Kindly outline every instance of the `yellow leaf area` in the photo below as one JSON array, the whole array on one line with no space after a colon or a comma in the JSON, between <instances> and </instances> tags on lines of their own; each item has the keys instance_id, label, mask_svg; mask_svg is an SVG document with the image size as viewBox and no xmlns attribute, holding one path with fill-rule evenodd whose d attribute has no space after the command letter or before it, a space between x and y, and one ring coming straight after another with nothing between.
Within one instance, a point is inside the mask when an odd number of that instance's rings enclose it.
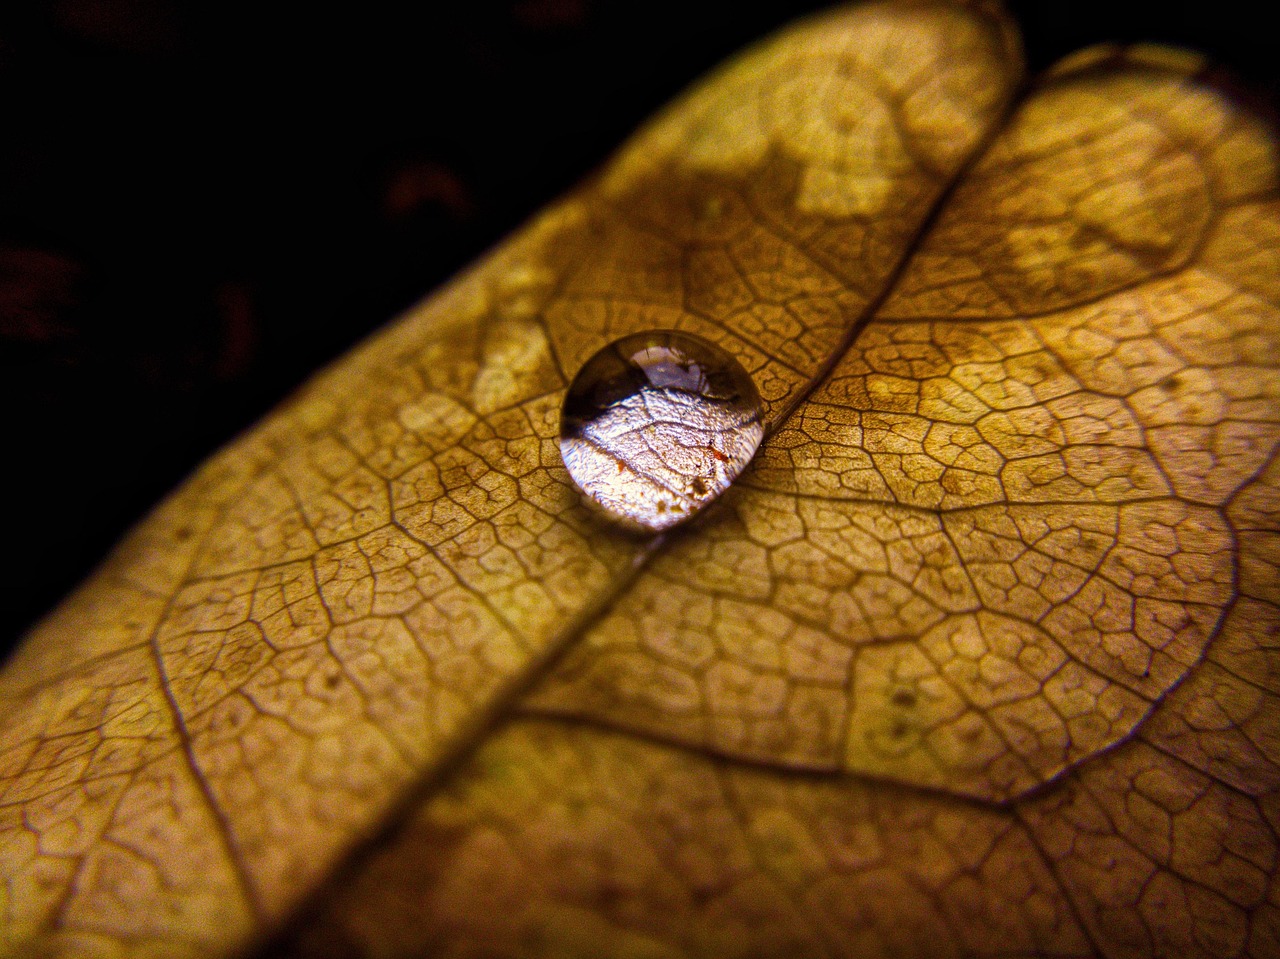
<instances>
[{"instance_id":1,"label":"yellow leaf area","mask_svg":"<svg viewBox=\"0 0 1280 959\"><path fill-rule=\"evenodd\" d=\"M990 5L879 3L842 10L784 32L711 78L630 142L604 172L216 456L117 549L101 570L31 635L0 678L0 918L14 955L201 956L240 954L486 957L1280 956L1280 455L1280 210L1274 137L1262 123L1199 78L1196 58L1161 49L1091 50L1023 89L1015 32ZM763 395L767 435L753 466L692 525L649 539L615 528L575 492L557 452L558 411L570 377L599 347L624 334L672 327L708 338L741 360Z\"/></svg>"}]
</instances>

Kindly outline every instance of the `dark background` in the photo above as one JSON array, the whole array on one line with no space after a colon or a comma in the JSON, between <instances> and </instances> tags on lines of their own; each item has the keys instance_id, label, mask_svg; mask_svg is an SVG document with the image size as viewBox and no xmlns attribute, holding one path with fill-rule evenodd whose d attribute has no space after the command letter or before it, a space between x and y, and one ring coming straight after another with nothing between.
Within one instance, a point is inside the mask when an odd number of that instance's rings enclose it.
<instances>
[{"instance_id":1,"label":"dark background","mask_svg":"<svg viewBox=\"0 0 1280 959\"><path fill-rule=\"evenodd\" d=\"M175 0L73 0L28 4L0 3L0 408L3 412L0 589L0 651L87 573L120 534L216 447L253 422L306 376L420 297L599 164L635 126L689 82L746 43L819 4L672 0L478 0L456 5L422 3L415 12L354 6L341 13L263 11L249 3L193 4ZM1086 43L1154 39L1210 52L1266 107L1277 102L1274 36L1249 18L1243 0L1149 3L1052 0L1011 4L1023 27L1032 70Z\"/></svg>"}]
</instances>

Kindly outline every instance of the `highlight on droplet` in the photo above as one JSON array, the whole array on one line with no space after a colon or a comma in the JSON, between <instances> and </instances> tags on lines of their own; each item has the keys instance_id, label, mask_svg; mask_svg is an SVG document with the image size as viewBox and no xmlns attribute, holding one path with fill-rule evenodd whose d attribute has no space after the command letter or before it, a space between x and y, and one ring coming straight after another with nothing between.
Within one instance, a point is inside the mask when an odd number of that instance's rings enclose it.
<instances>
[{"instance_id":1,"label":"highlight on droplet","mask_svg":"<svg viewBox=\"0 0 1280 959\"><path fill-rule=\"evenodd\" d=\"M686 521L722 494L747 466L763 438L762 405L753 380L737 360L716 345L689 333L662 329L619 338L588 359L571 383L562 408L560 448L564 463L577 486L613 518L632 527L656 532Z\"/></svg>"}]
</instances>

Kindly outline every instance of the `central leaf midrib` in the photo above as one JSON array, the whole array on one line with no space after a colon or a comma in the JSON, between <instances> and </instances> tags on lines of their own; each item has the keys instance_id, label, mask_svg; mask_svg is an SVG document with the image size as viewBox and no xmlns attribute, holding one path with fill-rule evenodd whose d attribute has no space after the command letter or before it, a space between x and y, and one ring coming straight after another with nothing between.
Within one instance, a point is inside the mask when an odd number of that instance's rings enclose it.
<instances>
[{"instance_id":1,"label":"central leaf midrib","mask_svg":"<svg viewBox=\"0 0 1280 959\"><path fill-rule=\"evenodd\" d=\"M392 841L412 811L450 782L497 728L510 719L515 705L553 671L563 657L625 595L651 561L661 551L686 536L695 534L702 524L697 522L653 535L639 547L628 568L595 599L570 620L519 673L497 689L486 706L476 712L458 731L452 741L384 812L372 835L354 843L256 954L262 959L279 953L281 944L296 938L296 930L304 927L307 918L321 910L330 891L372 854ZM777 416L766 424L761 449L829 377L899 284L925 239L970 171L981 160L1031 88L1025 83L1014 86L989 126L938 193L908 239L897 262L884 279L877 294L870 298L812 376L789 398Z\"/></svg>"}]
</instances>

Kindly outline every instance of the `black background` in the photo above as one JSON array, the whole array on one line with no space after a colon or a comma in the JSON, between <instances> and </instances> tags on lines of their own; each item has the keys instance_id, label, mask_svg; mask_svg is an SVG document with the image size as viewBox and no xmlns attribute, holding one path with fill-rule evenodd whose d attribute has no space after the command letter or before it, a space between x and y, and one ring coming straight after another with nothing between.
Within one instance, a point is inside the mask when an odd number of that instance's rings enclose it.
<instances>
[{"instance_id":1,"label":"black background","mask_svg":"<svg viewBox=\"0 0 1280 959\"><path fill-rule=\"evenodd\" d=\"M5 442L1 446L0 651L89 571L118 536L211 451L258 418L307 375L424 294L598 165L635 126L693 79L751 40L821 4L616 0L482 0L456 5L424 3L412 12L374 7L270 13L247 3L194 5L176 0L63 0L42 5L0 4L0 392ZM1243 2L1136 3L1051 0L1014 3L1033 71L1080 46L1113 39L1171 42L1208 51L1268 110L1278 99L1272 31L1250 20Z\"/></svg>"}]
</instances>

